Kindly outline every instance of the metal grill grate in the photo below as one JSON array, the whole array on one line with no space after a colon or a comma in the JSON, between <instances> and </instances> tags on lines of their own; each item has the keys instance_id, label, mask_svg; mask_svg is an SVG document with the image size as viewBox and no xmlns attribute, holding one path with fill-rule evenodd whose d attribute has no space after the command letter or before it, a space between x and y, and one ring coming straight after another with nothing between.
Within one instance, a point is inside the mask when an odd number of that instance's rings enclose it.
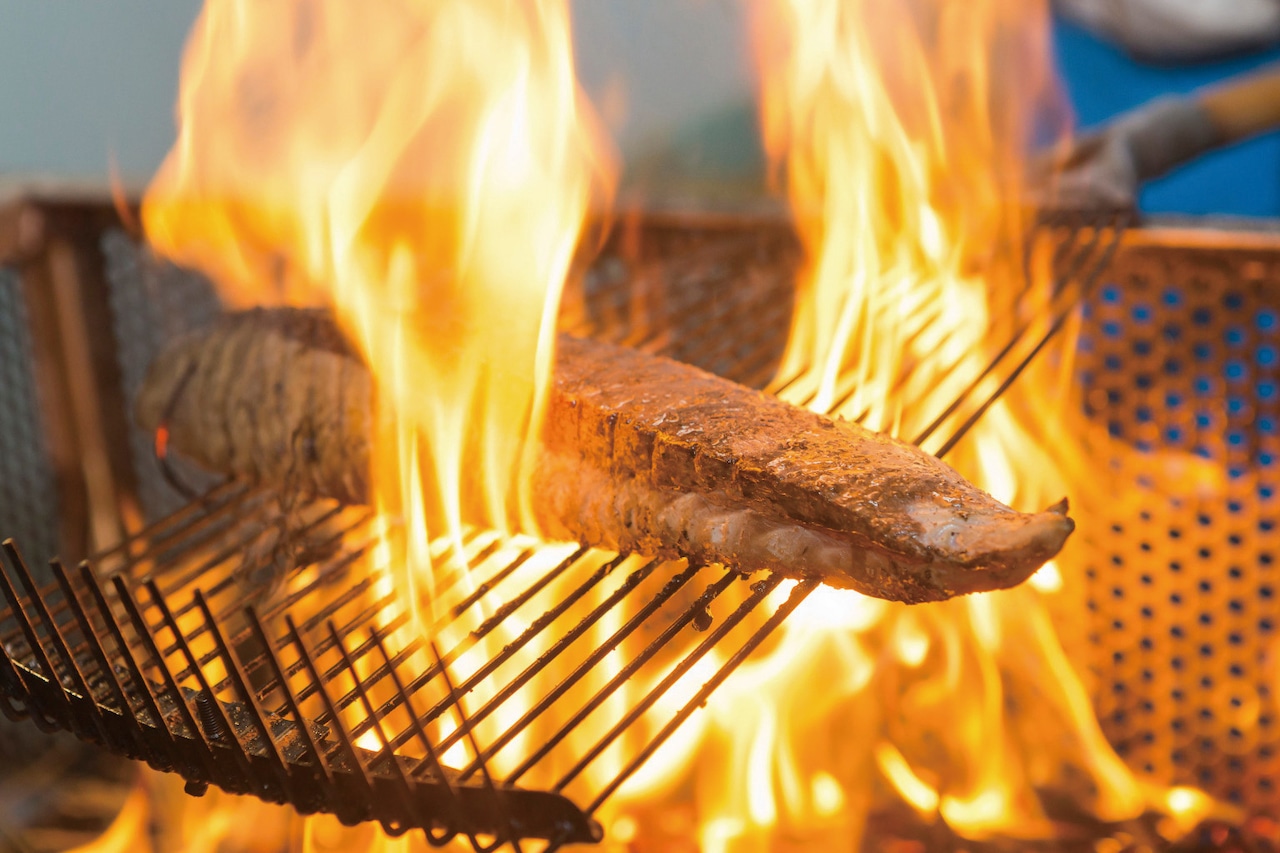
<instances>
[{"instance_id":1,"label":"metal grill grate","mask_svg":"<svg viewBox=\"0 0 1280 853\"><path fill-rule=\"evenodd\" d=\"M427 631L418 631L377 558L378 529L365 511L321 503L296 506L273 494L230 482L71 572L54 565L55 582L40 588L14 546L7 547L3 590L10 606L0 625L8 665L0 674L14 714L31 713L45 726L61 726L187 778L195 790L207 783L355 821L378 819L393 833L421 826L437 841L462 833L478 847L523 837L563 843L597 838L593 815L817 585L769 576L747 580L715 567L665 564L568 546L556 550L475 530L461 546L437 541L433 561L442 585L462 588L462 602L447 613L426 615ZM610 256L583 280L581 300L568 300L569 328L675 356L757 386L769 381L785 338L795 250L785 232L724 228L700 235L674 220L652 225L642 251ZM1044 226L1059 243L1059 287L1035 310L1049 322L1014 328L988 370L998 389L1012 382L1085 295L1117 244L1118 229L1049 222ZM974 381L948 411L921 414L942 451L984 411L988 398Z\"/></svg>"}]
</instances>

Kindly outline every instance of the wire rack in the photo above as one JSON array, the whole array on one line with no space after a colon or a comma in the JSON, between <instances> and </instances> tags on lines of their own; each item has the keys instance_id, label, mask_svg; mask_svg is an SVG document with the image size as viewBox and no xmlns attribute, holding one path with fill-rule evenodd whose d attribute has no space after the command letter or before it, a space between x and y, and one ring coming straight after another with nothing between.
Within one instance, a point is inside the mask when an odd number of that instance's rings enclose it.
<instances>
[{"instance_id":1,"label":"wire rack","mask_svg":"<svg viewBox=\"0 0 1280 853\"><path fill-rule=\"evenodd\" d=\"M368 511L321 501L305 503L239 482L228 481L74 568L51 562L46 582L10 540L3 547L0 681L4 713L76 735L185 778L193 794L210 785L354 822L376 820L391 834L419 829L440 846L462 835L479 851L541 838L552 846L601 840L596 813L627 787L684 723L818 586L765 573L745 578L720 567L657 562L640 556L502 538L484 530L431 545L437 589L459 602L444 612L411 613L377 552L386 530ZM784 229L727 229L713 239L695 240L679 219L651 223L647 254L600 260L566 301L565 328L675 357L761 388L774 376L788 325L796 249ZM1009 316L1033 314L1040 320L1003 328L983 374L938 413L921 413L923 445L944 454L1041 351L1088 295L1118 244L1124 218L1101 222L1046 218L1031 241L1053 246L1054 287Z\"/></svg>"}]
</instances>

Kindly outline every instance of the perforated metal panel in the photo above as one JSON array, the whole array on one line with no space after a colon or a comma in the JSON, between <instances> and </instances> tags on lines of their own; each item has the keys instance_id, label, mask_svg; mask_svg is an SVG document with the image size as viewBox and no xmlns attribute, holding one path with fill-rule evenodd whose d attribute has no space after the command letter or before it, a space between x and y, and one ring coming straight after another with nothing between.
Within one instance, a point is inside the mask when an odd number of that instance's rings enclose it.
<instances>
[{"instance_id":1,"label":"perforated metal panel","mask_svg":"<svg viewBox=\"0 0 1280 853\"><path fill-rule=\"evenodd\" d=\"M1280 684L1280 582L1275 561L1280 552L1280 463L1280 249L1257 241L1251 246L1225 239L1229 247L1137 240L1116 258L1109 278L1089 310L1079 364L1086 412L1112 439L1104 458L1112 478L1104 511L1109 524L1080 531L1093 552L1087 568L1090 666L1096 678L1096 705L1108 736L1131 765L1163 782L1189 783L1263 811L1280 808L1280 729L1275 691Z\"/></svg>"},{"instance_id":2,"label":"perforated metal panel","mask_svg":"<svg viewBox=\"0 0 1280 853\"><path fill-rule=\"evenodd\" d=\"M38 403L26 309L19 280L12 272L0 268L0 526L1 536L20 536L51 555L57 549L58 505L54 471L46 450Z\"/></svg>"}]
</instances>

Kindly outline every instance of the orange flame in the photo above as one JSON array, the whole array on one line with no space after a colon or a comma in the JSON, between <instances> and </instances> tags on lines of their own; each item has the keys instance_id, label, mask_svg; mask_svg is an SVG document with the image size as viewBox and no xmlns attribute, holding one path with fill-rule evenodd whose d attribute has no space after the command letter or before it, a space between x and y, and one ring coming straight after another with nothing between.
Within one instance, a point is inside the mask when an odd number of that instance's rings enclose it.
<instances>
[{"instance_id":1,"label":"orange flame","mask_svg":"<svg viewBox=\"0 0 1280 853\"><path fill-rule=\"evenodd\" d=\"M1020 253L1024 228L1021 170L1034 133L1058 128L1056 91L1049 63L1047 3L1018 0L874 2L870 0L775 0L754 7L766 145L784 181L807 260L799 282L792 332L775 387L787 399L911 438L981 374L994 340L1019 320L1008 311L1025 280ZM963 836L1043 837L1053 833L1035 792L1061 784L1067 766L1082 771L1079 805L1108 820L1134 816L1153 801L1106 744L1082 687L1053 631L1040 591L1025 588L917 609L869 601L852 593L820 590L786 626L772 653L749 662L713 701L711 742L725 742L721 766L732 769L699 788L703 845L707 849L755 849L794 839L847 846L872 811L903 802L927 821L942 820ZM1071 426L1047 424L1061 378L1042 368L991 409L949 459L961 472L1007 503L1038 510L1070 491ZM1064 582L1055 564L1036 585L1051 592ZM1038 275L1028 286L1045 290L1049 283Z\"/></svg>"},{"instance_id":2,"label":"orange flame","mask_svg":"<svg viewBox=\"0 0 1280 853\"><path fill-rule=\"evenodd\" d=\"M393 543L394 564L418 567L403 577L412 600L415 576L430 579L429 537L460 531L464 522L511 530L532 525L525 484L552 366L555 322L563 283L590 205L606 184L602 147L574 77L568 10L564 0L422 0L410 2L260 4L243 0L209 0L191 36L183 67L178 142L147 193L143 216L150 243L162 254L212 274L230 304L330 304L372 369L380 406L374 452L374 502L386 517L405 520L406 540Z\"/></svg>"},{"instance_id":3,"label":"orange flame","mask_svg":"<svg viewBox=\"0 0 1280 853\"><path fill-rule=\"evenodd\" d=\"M331 304L373 370L380 404L373 477L384 536L373 561L405 568L403 594L414 605L431 564L431 542L472 522L508 529L529 527L523 482L548 380L561 287L591 202L607 181L597 135L574 82L565 0L416 0L315 4L209 0L184 58L179 141L148 194L142 216L153 247L215 276L230 304ZM990 331L1015 322L1002 313L1012 284L1021 280L1018 164L1041 107L1052 100L1045 0L910 1L776 0L756 5L767 145L781 168L808 260L779 386L792 401L865 419L869 426L909 436L978 375ZM891 800L971 837L1000 833L1030 837L1051 831L1035 794L1071 764L1090 782L1083 798L1104 819L1133 815L1151 800L1107 746L1035 590L1020 590L913 610L828 589L810 597L763 653L746 664L620 794L616 814L601 817L621 841L642 843L647 824L627 814L696 791L696 835L705 850L761 849L786 838L828 848L852 847L870 811ZM952 458L957 467L1004 501L1037 510L1068 491L1065 474L1009 400L993 408ZM712 654L668 692L657 712L670 714L723 662ZM305 849L353 849L332 820L310 822ZM1056 566L1037 580L1047 590L1066 582ZM644 672L630 685L642 693L662 673ZM543 548L521 570L559 558ZM1014 702L1035 725L1019 724L1006 710ZM363 839L368 849L421 843Z\"/></svg>"}]
</instances>

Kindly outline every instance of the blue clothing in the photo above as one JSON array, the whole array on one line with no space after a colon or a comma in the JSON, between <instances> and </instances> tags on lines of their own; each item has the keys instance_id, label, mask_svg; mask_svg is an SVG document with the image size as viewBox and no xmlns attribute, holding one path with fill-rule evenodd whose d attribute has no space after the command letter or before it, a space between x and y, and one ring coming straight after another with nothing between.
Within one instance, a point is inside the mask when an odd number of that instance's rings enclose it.
<instances>
[{"instance_id":1,"label":"blue clothing","mask_svg":"<svg viewBox=\"0 0 1280 853\"><path fill-rule=\"evenodd\" d=\"M1077 26L1059 19L1055 21L1055 43L1060 71L1081 128L1086 130L1116 115L1168 92L1186 92L1280 59L1280 48L1239 58L1191 65L1159 66L1137 62L1112 45L1102 41ZM1280 218L1280 133L1272 133L1212 154L1144 187L1138 200L1141 210L1148 213L1213 214Z\"/></svg>"}]
</instances>

